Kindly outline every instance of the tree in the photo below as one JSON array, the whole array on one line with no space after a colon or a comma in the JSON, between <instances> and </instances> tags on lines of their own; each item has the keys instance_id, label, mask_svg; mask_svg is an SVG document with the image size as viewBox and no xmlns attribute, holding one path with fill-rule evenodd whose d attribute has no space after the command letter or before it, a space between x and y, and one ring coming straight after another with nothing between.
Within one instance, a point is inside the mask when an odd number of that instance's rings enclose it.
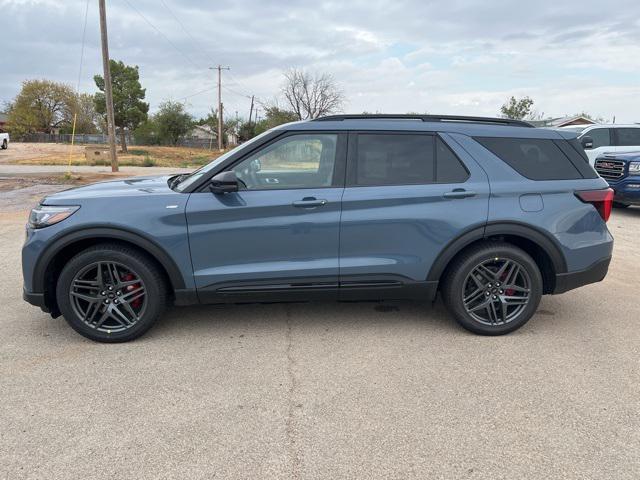
<instances>
[{"instance_id":1,"label":"tree","mask_svg":"<svg viewBox=\"0 0 640 480\"><path fill-rule=\"evenodd\" d=\"M311 74L303 70L293 69L285 73L285 82L282 88L282 92L292 111L296 116L296 120L312 119L340 111L344 103L344 95L330 74Z\"/></svg>"},{"instance_id":2,"label":"tree","mask_svg":"<svg viewBox=\"0 0 640 480\"><path fill-rule=\"evenodd\" d=\"M97 129L97 123L99 120L95 107L93 95L83 93L78 95L74 95L73 103L70 109L72 114L76 116L76 120L75 133L80 134L87 134L96 133ZM73 133L73 116L70 124L64 127L65 133Z\"/></svg>"},{"instance_id":3,"label":"tree","mask_svg":"<svg viewBox=\"0 0 640 480\"><path fill-rule=\"evenodd\" d=\"M10 130L14 135L19 136L29 133L40 132L51 133L54 129L64 127L71 124L73 108L75 104L75 94L72 88L68 85L47 80L28 80L23 82L21 91L8 106L8 123Z\"/></svg>"},{"instance_id":4,"label":"tree","mask_svg":"<svg viewBox=\"0 0 640 480\"><path fill-rule=\"evenodd\" d=\"M153 117L153 121L157 127L158 137L161 143L167 143L171 145L176 145L180 139L186 135L193 128L193 117L185 109L184 105L177 102L167 101L160 104L158 112Z\"/></svg>"},{"instance_id":5,"label":"tree","mask_svg":"<svg viewBox=\"0 0 640 480\"><path fill-rule=\"evenodd\" d=\"M265 117L261 120L257 122L240 122L237 126L238 137L240 141L246 141L263 132L282 124L298 121L299 119L297 114L291 111L283 109L274 104L275 105L263 105L265 112Z\"/></svg>"},{"instance_id":6,"label":"tree","mask_svg":"<svg viewBox=\"0 0 640 480\"><path fill-rule=\"evenodd\" d=\"M504 118L519 120L522 120L531 114L534 102L531 98L527 96L517 100L513 95L506 103L501 106L501 113Z\"/></svg>"},{"instance_id":7,"label":"tree","mask_svg":"<svg viewBox=\"0 0 640 480\"><path fill-rule=\"evenodd\" d=\"M142 101L145 97L146 90L140 85L138 66L129 66L120 61L110 60L110 65L112 81L115 126L119 128L121 139L121 147L123 152L127 152L125 129L133 130L148 117L149 104ZM99 91L94 98L96 111L102 115L106 115L106 104L104 92L105 83L103 77L95 74L94 80Z\"/></svg>"}]
</instances>

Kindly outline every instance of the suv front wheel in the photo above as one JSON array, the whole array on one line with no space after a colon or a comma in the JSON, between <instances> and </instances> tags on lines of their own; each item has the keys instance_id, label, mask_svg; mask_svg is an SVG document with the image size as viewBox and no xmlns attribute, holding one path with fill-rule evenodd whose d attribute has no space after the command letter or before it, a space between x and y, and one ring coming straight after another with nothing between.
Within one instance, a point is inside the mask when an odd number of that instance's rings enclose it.
<instances>
[{"instance_id":1,"label":"suv front wheel","mask_svg":"<svg viewBox=\"0 0 640 480\"><path fill-rule=\"evenodd\" d=\"M465 328L475 333L486 335L502 335L513 331L524 325L535 313L541 298L543 285L540 271L534 260L524 251L510 244L498 242L492 242L473 247L460 255L450 267L443 288L444 302L459 323Z\"/></svg>"},{"instance_id":2,"label":"suv front wheel","mask_svg":"<svg viewBox=\"0 0 640 480\"><path fill-rule=\"evenodd\" d=\"M92 340L102 342L123 342L137 338L151 328L164 311L166 300L166 287L161 273L155 263L145 255L134 249L116 244L104 244L89 248L72 258L63 269L58 280L56 292L58 305L62 314L71 327L82 335Z\"/></svg>"}]
</instances>

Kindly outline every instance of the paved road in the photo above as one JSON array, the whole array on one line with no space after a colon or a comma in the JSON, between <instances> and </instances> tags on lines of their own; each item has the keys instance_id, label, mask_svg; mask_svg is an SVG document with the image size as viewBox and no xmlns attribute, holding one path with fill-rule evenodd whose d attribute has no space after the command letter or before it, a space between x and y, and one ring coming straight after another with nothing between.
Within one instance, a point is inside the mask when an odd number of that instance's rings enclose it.
<instances>
[{"instance_id":1,"label":"paved road","mask_svg":"<svg viewBox=\"0 0 640 480\"><path fill-rule=\"evenodd\" d=\"M0 175L5 176L30 175L33 174L63 174L69 171L69 167L62 165L36 165L4 164L0 163ZM122 174L134 176L143 175L159 175L191 172L195 168L161 167L140 167L122 166L118 168ZM84 174L91 173L111 173L111 168L107 166L71 166L71 173L80 173Z\"/></svg>"},{"instance_id":2,"label":"paved road","mask_svg":"<svg viewBox=\"0 0 640 480\"><path fill-rule=\"evenodd\" d=\"M25 213L0 216L0 444L0 479L136 478L375 479L640 479L640 322L637 281L640 264L640 209L615 213L609 225L617 240L611 272L605 282L560 296L543 298L539 313L521 330L506 337L486 338L470 335L452 323L439 302L434 309L415 303L312 304L175 308L144 339L124 345L93 344L74 333L61 319L54 320L22 302L19 254Z\"/></svg>"}]
</instances>

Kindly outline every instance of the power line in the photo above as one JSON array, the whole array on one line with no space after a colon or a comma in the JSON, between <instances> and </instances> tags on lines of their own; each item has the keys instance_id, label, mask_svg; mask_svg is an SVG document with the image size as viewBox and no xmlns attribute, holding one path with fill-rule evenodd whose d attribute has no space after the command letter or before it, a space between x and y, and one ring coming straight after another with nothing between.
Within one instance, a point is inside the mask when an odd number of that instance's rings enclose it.
<instances>
[{"instance_id":1,"label":"power line","mask_svg":"<svg viewBox=\"0 0 640 480\"><path fill-rule=\"evenodd\" d=\"M184 25L175 14L169 7L165 2L164 0L161 0L161 3L173 18L179 25L181 28L193 42L197 44L199 43L186 28Z\"/></svg>"},{"instance_id":2,"label":"power line","mask_svg":"<svg viewBox=\"0 0 640 480\"><path fill-rule=\"evenodd\" d=\"M86 34L87 24L89 5L89 0L87 0L85 6L84 23L82 37L80 57L78 78L77 83L76 94L80 93L79 92L83 65L83 61L85 46Z\"/></svg>"},{"instance_id":3,"label":"power line","mask_svg":"<svg viewBox=\"0 0 640 480\"><path fill-rule=\"evenodd\" d=\"M158 33L179 53L190 63L197 68L201 70L201 66L197 65L190 57L179 48L158 28L139 11L135 6L131 4L129 0L124 0L127 5L133 10L150 26Z\"/></svg>"}]
</instances>

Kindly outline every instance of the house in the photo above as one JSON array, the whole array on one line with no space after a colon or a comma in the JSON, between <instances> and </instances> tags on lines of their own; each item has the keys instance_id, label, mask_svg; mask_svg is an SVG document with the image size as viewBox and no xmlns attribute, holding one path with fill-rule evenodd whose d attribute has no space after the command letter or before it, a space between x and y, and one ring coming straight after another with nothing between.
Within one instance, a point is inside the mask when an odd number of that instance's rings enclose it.
<instances>
[{"instance_id":1,"label":"house","mask_svg":"<svg viewBox=\"0 0 640 480\"><path fill-rule=\"evenodd\" d=\"M195 125L189 134L190 139L203 140L207 140L213 143L217 143L217 132L209 125ZM225 140L227 145L238 145L238 137L236 131L229 131L225 133Z\"/></svg>"},{"instance_id":2,"label":"house","mask_svg":"<svg viewBox=\"0 0 640 480\"><path fill-rule=\"evenodd\" d=\"M204 140L217 139L217 133L208 125L195 125L189 135L191 138Z\"/></svg>"},{"instance_id":3,"label":"house","mask_svg":"<svg viewBox=\"0 0 640 480\"><path fill-rule=\"evenodd\" d=\"M4 113L0 112L0 132L6 132L6 125L8 121L8 115Z\"/></svg>"},{"instance_id":4,"label":"house","mask_svg":"<svg viewBox=\"0 0 640 480\"><path fill-rule=\"evenodd\" d=\"M571 126L590 125L598 123L589 118L581 115L576 116L562 117L543 119L545 120L534 120L529 122L537 127L545 127L558 128Z\"/></svg>"}]
</instances>

